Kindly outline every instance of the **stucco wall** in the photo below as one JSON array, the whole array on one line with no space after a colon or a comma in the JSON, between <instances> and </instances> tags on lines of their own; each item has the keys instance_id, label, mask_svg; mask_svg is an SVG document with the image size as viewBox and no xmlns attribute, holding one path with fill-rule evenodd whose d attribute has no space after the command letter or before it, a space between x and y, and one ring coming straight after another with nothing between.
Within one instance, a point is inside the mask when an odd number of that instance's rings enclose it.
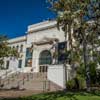
<instances>
[{"instance_id":1,"label":"stucco wall","mask_svg":"<svg viewBox=\"0 0 100 100\"><path fill-rule=\"evenodd\" d=\"M64 35L63 31L60 30L59 32L56 27L55 25L55 27L48 29L42 30L37 32L33 32L33 33L27 35L27 44L31 44L33 42L37 42L41 40L43 40L44 37L54 38L58 38L60 41L64 41Z\"/></svg>"},{"instance_id":2,"label":"stucco wall","mask_svg":"<svg viewBox=\"0 0 100 100\"><path fill-rule=\"evenodd\" d=\"M51 81L60 86L63 88L65 88L65 74L63 73L65 73L63 65L49 65L48 68L47 78Z\"/></svg>"},{"instance_id":3,"label":"stucco wall","mask_svg":"<svg viewBox=\"0 0 100 100\"><path fill-rule=\"evenodd\" d=\"M34 72L38 72L39 70L39 57L40 53L44 50L49 50L51 48L52 44L40 45L33 47L33 51L32 62L32 67L25 67L25 62L26 52L26 48L32 47L31 46L35 43L33 42L37 42L37 43L41 41L42 40L44 40L44 38L55 38L59 39L60 43L62 41L64 41L64 32L60 30L60 32L57 28L56 25L56 21L44 21L46 22L42 22L37 24L29 25L28 28L27 33L29 33L25 36L16 38L9 40L10 45L11 47L16 46L14 47L19 46L19 48L22 44L23 46L23 52L20 53L20 55L24 55L20 58L18 58L18 60L22 59L22 66L23 67L19 68L18 67L18 61L13 61L13 63L16 63L15 66L17 66L17 70L18 69L22 71L27 72L31 70L32 68ZM15 65L12 65L11 66L11 61L9 67L12 68ZM18 50L19 52L21 51L19 50ZM31 34L30 32L31 30Z\"/></svg>"}]
</instances>

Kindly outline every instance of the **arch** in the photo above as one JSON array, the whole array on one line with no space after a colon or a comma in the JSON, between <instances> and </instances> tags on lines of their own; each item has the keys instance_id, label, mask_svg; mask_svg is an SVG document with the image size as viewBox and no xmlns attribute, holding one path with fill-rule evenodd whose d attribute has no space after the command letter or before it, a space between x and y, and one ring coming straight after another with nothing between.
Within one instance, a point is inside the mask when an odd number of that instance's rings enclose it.
<instances>
[{"instance_id":1,"label":"arch","mask_svg":"<svg viewBox=\"0 0 100 100\"><path fill-rule=\"evenodd\" d=\"M40 53L39 60L39 65L52 64L52 56L49 50L44 50Z\"/></svg>"}]
</instances>

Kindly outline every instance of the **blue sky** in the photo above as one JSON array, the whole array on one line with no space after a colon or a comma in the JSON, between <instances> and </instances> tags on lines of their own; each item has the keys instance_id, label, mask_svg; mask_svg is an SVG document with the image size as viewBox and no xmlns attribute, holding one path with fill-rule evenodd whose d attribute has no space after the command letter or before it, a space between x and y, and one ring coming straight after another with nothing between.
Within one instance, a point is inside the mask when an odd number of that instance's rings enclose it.
<instances>
[{"instance_id":1,"label":"blue sky","mask_svg":"<svg viewBox=\"0 0 100 100\"><path fill-rule=\"evenodd\" d=\"M0 34L5 34L10 38L12 38L24 35L27 30L27 27L28 25L40 22L44 20L47 20L49 18L54 18L54 14L50 11L49 11L47 7L48 7L48 3L47 5L46 0L0 0Z\"/></svg>"}]
</instances>

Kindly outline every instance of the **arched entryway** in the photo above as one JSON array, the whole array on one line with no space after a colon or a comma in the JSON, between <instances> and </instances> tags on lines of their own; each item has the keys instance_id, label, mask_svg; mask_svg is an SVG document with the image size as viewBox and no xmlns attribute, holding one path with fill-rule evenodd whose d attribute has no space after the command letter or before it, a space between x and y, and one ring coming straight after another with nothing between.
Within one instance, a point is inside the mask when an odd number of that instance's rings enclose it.
<instances>
[{"instance_id":1,"label":"arched entryway","mask_svg":"<svg viewBox=\"0 0 100 100\"><path fill-rule=\"evenodd\" d=\"M41 52L39 58L39 72L47 72L48 65L52 63L52 58L51 54L49 50L45 50Z\"/></svg>"}]
</instances>

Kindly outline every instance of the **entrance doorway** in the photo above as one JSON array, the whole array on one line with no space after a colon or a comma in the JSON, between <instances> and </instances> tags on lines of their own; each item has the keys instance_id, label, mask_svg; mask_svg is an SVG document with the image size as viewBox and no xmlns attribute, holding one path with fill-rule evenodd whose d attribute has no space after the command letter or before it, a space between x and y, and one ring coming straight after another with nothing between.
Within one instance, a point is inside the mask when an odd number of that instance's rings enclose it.
<instances>
[{"instance_id":1,"label":"entrance doorway","mask_svg":"<svg viewBox=\"0 0 100 100\"><path fill-rule=\"evenodd\" d=\"M41 52L39 58L39 72L47 72L48 66L50 64L52 64L52 57L50 51L46 50L45 50Z\"/></svg>"},{"instance_id":2,"label":"entrance doorway","mask_svg":"<svg viewBox=\"0 0 100 100\"><path fill-rule=\"evenodd\" d=\"M40 65L39 68L39 72L47 72L47 70L48 66L46 65Z\"/></svg>"}]
</instances>

